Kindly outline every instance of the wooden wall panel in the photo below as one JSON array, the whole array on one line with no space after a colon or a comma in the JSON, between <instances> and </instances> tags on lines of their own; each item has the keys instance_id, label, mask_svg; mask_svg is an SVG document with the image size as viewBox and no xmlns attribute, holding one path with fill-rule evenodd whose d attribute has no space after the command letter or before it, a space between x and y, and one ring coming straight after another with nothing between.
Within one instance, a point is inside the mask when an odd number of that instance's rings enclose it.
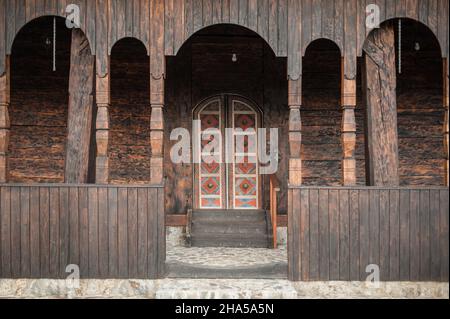
<instances>
[{"instance_id":1,"label":"wooden wall panel","mask_svg":"<svg viewBox=\"0 0 450 319\"><path fill-rule=\"evenodd\" d=\"M344 188L328 188L298 187L289 189L292 210L290 210L288 230L289 235L288 242L289 278L296 281L337 280L350 280L365 281L367 277L366 266L373 263L380 266L381 281L433 281L444 282L448 281L448 218L449 214L448 199L448 188L419 188L415 189L397 188L372 188L366 187ZM308 222L309 236L305 236L304 222ZM304 271L307 263L309 272Z\"/></svg>"},{"instance_id":2,"label":"wooden wall panel","mask_svg":"<svg viewBox=\"0 0 450 319\"><path fill-rule=\"evenodd\" d=\"M63 279L67 278L66 266L70 264L80 265L81 278L91 279L112 278L130 278L153 279L160 278L164 275L165 253L165 241L163 195L163 189L148 187L99 187L56 185L26 186L0 186L0 278L56 278Z\"/></svg>"}]
</instances>

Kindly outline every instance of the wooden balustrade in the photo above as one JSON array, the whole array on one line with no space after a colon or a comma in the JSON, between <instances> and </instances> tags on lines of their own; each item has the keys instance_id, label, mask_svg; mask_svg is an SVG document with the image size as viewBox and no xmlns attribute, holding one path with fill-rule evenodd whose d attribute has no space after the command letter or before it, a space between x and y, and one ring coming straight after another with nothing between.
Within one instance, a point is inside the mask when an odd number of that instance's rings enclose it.
<instances>
[{"instance_id":1,"label":"wooden balustrade","mask_svg":"<svg viewBox=\"0 0 450 319\"><path fill-rule=\"evenodd\" d=\"M276 175L271 175L270 178L270 212L271 220L273 235L273 248L276 249L277 247L277 225L278 205L277 200L278 192L280 192L280 186L279 181Z\"/></svg>"}]
</instances>

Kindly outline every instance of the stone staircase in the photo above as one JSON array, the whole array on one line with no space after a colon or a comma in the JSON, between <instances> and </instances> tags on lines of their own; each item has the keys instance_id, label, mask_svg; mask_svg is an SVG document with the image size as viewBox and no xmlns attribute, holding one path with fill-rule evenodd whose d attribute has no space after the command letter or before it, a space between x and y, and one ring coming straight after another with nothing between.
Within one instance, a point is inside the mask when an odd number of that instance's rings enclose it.
<instances>
[{"instance_id":1,"label":"stone staircase","mask_svg":"<svg viewBox=\"0 0 450 319\"><path fill-rule=\"evenodd\" d=\"M192 247L223 247L246 248L269 248L272 241L272 234L270 221L265 210L193 210L190 215L190 225L188 233L188 241Z\"/></svg>"}]
</instances>

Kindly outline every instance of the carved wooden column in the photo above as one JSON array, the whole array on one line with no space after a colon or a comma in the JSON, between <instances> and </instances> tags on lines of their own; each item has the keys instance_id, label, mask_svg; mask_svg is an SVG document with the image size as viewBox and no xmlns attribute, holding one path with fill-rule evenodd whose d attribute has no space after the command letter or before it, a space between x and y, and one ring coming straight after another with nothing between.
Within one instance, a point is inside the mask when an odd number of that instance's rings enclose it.
<instances>
[{"instance_id":1,"label":"carved wooden column","mask_svg":"<svg viewBox=\"0 0 450 319\"><path fill-rule=\"evenodd\" d=\"M88 183L88 174L92 131L93 101L93 88L95 69L95 59L91 52L87 38L79 29L73 29L72 34L71 56L69 90L68 127L65 168L65 183Z\"/></svg>"},{"instance_id":2,"label":"carved wooden column","mask_svg":"<svg viewBox=\"0 0 450 319\"><path fill-rule=\"evenodd\" d=\"M151 95L150 100L152 110L151 114L150 135L151 150L150 169L150 183L153 185L159 185L163 184L164 174L164 167L163 163L164 151L163 145L164 141L164 119L163 115L164 99L165 62L164 45L164 8L165 4L164 0L152 0L150 3L150 17L151 24L150 39L150 91Z\"/></svg>"},{"instance_id":3,"label":"carved wooden column","mask_svg":"<svg viewBox=\"0 0 450 319\"><path fill-rule=\"evenodd\" d=\"M163 169L163 155L164 121L163 113L164 99L164 77L156 78L156 80L152 74L150 81L151 81L151 104L152 112L151 110L150 135L151 150L150 169L150 183L154 185L162 185L164 176Z\"/></svg>"},{"instance_id":4,"label":"carved wooden column","mask_svg":"<svg viewBox=\"0 0 450 319\"><path fill-rule=\"evenodd\" d=\"M399 173L398 169L399 165L398 144L397 119L396 82L395 36L393 23L389 23L382 28L373 31L368 37L364 46L365 56L364 75L367 115L367 130L368 150L369 172L369 181L371 186L395 186L399 184Z\"/></svg>"},{"instance_id":5,"label":"carved wooden column","mask_svg":"<svg viewBox=\"0 0 450 319\"><path fill-rule=\"evenodd\" d=\"M302 101L302 94L301 90L302 86L301 77L297 80L289 80L288 104L290 109L289 122L289 143L290 147L289 170L289 184L292 186L298 186L302 185L302 162L301 155L302 133L301 112L300 112Z\"/></svg>"},{"instance_id":6,"label":"carved wooden column","mask_svg":"<svg viewBox=\"0 0 450 319\"><path fill-rule=\"evenodd\" d=\"M96 165L96 184L108 184L109 178L109 160L108 156L109 136L109 117L110 95L110 84L109 73L104 77L97 76L96 85L97 118L96 119L96 142L97 146Z\"/></svg>"},{"instance_id":7,"label":"carved wooden column","mask_svg":"<svg viewBox=\"0 0 450 319\"><path fill-rule=\"evenodd\" d=\"M343 113L342 118L341 133L343 153L342 168L342 182L344 186L349 186L356 185L356 161L355 157L356 141L356 122L355 118L356 98L356 79L350 80L345 78L344 72L342 72L342 80L341 84L342 90L341 104Z\"/></svg>"},{"instance_id":8,"label":"carved wooden column","mask_svg":"<svg viewBox=\"0 0 450 319\"><path fill-rule=\"evenodd\" d=\"M8 153L10 130L9 110L10 98L10 76L9 57L6 58L5 70L3 74L0 74L0 183L8 182Z\"/></svg>"},{"instance_id":9,"label":"carved wooden column","mask_svg":"<svg viewBox=\"0 0 450 319\"><path fill-rule=\"evenodd\" d=\"M443 96L444 100L443 102L445 110L444 131L443 129L444 139L444 143L446 158L445 181L445 186L449 186L449 148L449 68L448 61L447 57L444 61L444 66L443 73L444 75L443 84L444 91Z\"/></svg>"}]
</instances>

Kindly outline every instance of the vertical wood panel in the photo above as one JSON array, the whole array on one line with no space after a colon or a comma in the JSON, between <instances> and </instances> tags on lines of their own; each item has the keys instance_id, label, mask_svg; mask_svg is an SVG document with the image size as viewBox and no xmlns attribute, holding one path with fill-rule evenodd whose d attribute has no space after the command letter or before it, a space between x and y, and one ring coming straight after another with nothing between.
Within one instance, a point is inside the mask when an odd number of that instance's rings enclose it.
<instances>
[{"instance_id":1,"label":"vertical wood panel","mask_svg":"<svg viewBox=\"0 0 450 319\"><path fill-rule=\"evenodd\" d=\"M326 281L330 279L330 249L329 226L329 194L328 190L321 189L319 192L319 259L319 274L320 280Z\"/></svg>"},{"instance_id":2,"label":"vertical wood panel","mask_svg":"<svg viewBox=\"0 0 450 319\"><path fill-rule=\"evenodd\" d=\"M390 190L389 201L389 265L389 272L390 280L396 281L400 279L400 272L399 274L400 266L400 205L399 190Z\"/></svg>"},{"instance_id":3,"label":"vertical wood panel","mask_svg":"<svg viewBox=\"0 0 450 319\"><path fill-rule=\"evenodd\" d=\"M309 271L310 263L310 215L309 204L310 206L309 197L309 190L301 190L300 216L300 225L301 223L300 232L300 246L302 266L301 269L301 277L303 281L308 281L310 277Z\"/></svg>"},{"instance_id":4,"label":"vertical wood panel","mask_svg":"<svg viewBox=\"0 0 450 319\"><path fill-rule=\"evenodd\" d=\"M59 237L58 245L59 249L59 278L65 278L67 275L65 271L67 266L71 263L69 258L70 244L71 239L70 236L70 217L69 202L73 200L71 197L69 201L69 193L70 191L68 187L63 187L59 189Z\"/></svg>"},{"instance_id":5,"label":"vertical wood panel","mask_svg":"<svg viewBox=\"0 0 450 319\"><path fill-rule=\"evenodd\" d=\"M222 0L222 23L229 23L230 21L230 0Z\"/></svg>"},{"instance_id":6,"label":"vertical wood panel","mask_svg":"<svg viewBox=\"0 0 450 319\"><path fill-rule=\"evenodd\" d=\"M20 278L29 278L31 274L30 245L30 188L26 187L20 187L20 209L21 221L20 230L21 234L20 253L20 260L21 264L20 271Z\"/></svg>"},{"instance_id":7,"label":"vertical wood panel","mask_svg":"<svg viewBox=\"0 0 450 319\"><path fill-rule=\"evenodd\" d=\"M107 278L109 274L109 262L108 255L109 257L108 234L109 227L108 214L109 214L108 207L108 189L101 186L98 190L98 243L99 247L98 260L99 278Z\"/></svg>"},{"instance_id":8,"label":"vertical wood panel","mask_svg":"<svg viewBox=\"0 0 450 319\"><path fill-rule=\"evenodd\" d=\"M77 187L71 187L69 190L69 199L70 197L69 206L69 233L70 237L69 246L69 259L71 264L75 264L80 265L80 234L79 229L80 225L79 202L79 193Z\"/></svg>"},{"instance_id":9,"label":"vertical wood panel","mask_svg":"<svg viewBox=\"0 0 450 319\"><path fill-rule=\"evenodd\" d=\"M193 0L193 9L192 7L193 13L193 32L195 32L201 29L203 24L203 21L202 0Z\"/></svg>"},{"instance_id":10,"label":"vertical wood panel","mask_svg":"<svg viewBox=\"0 0 450 319\"><path fill-rule=\"evenodd\" d=\"M118 272L120 278L128 278L128 236L127 232L128 228L128 218L127 213L128 205L127 198L128 200L127 188L120 188L118 191Z\"/></svg>"},{"instance_id":11,"label":"vertical wood panel","mask_svg":"<svg viewBox=\"0 0 450 319\"><path fill-rule=\"evenodd\" d=\"M79 195L79 246L80 248L79 253L79 257L80 275L86 279L89 275L89 215L88 208L89 210L88 199L88 189L84 187L78 187Z\"/></svg>"},{"instance_id":12,"label":"vertical wood panel","mask_svg":"<svg viewBox=\"0 0 450 319\"><path fill-rule=\"evenodd\" d=\"M318 190L310 190L310 280L319 280L319 260L320 262L319 253L319 194Z\"/></svg>"},{"instance_id":13,"label":"vertical wood panel","mask_svg":"<svg viewBox=\"0 0 450 319\"><path fill-rule=\"evenodd\" d=\"M147 221L148 213L148 200L147 193L146 189L138 189L137 199L138 203L137 223L138 227L137 233L138 235L137 259L138 267L137 274L139 278L146 278L147 276L148 262L147 258L148 250L147 252L148 229L148 219Z\"/></svg>"},{"instance_id":14,"label":"vertical wood panel","mask_svg":"<svg viewBox=\"0 0 450 319\"><path fill-rule=\"evenodd\" d=\"M185 23L184 4L184 0L173 0L174 2L174 47L175 53L182 45L184 40L185 30Z\"/></svg>"},{"instance_id":15,"label":"vertical wood panel","mask_svg":"<svg viewBox=\"0 0 450 319\"><path fill-rule=\"evenodd\" d=\"M287 0L278 0L278 55L281 56L287 56L288 40L287 41L288 34L287 26L288 24L288 13Z\"/></svg>"},{"instance_id":16,"label":"vertical wood panel","mask_svg":"<svg viewBox=\"0 0 450 319\"><path fill-rule=\"evenodd\" d=\"M338 230L339 234L339 280L343 280L346 281L350 280L350 218L349 195L349 190L339 190L339 226Z\"/></svg>"},{"instance_id":17,"label":"vertical wood panel","mask_svg":"<svg viewBox=\"0 0 450 319\"><path fill-rule=\"evenodd\" d=\"M268 1L270 0L258 0L257 17L257 31L258 33L263 39L267 40L269 37L269 6Z\"/></svg>"},{"instance_id":18,"label":"vertical wood panel","mask_svg":"<svg viewBox=\"0 0 450 319\"><path fill-rule=\"evenodd\" d=\"M234 24L238 24L239 22L239 0L229 0L230 4L230 23Z\"/></svg>"},{"instance_id":19,"label":"vertical wood panel","mask_svg":"<svg viewBox=\"0 0 450 319\"><path fill-rule=\"evenodd\" d=\"M430 216L430 212L429 191L425 190L421 190L420 193L420 257L420 280L423 281L430 280Z\"/></svg>"},{"instance_id":20,"label":"vertical wood panel","mask_svg":"<svg viewBox=\"0 0 450 319\"><path fill-rule=\"evenodd\" d=\"M39 202L40 196L40 192L38 187L31 187L30 190L30 208L30 251L31 273L31 277L36 278L40 277L40 224L39 217L40 211Z\"/></svg>"},{"instance_id":21,"label":"vertical wood panel","mask_svg":"<svg viewBox=\"0 0 450 319\"><path fill-rule=\"evenodd\" d=\"M301 226L300 224L301 204L300 190L296 189L292 191L292 199L293 203L298 203L292 207L292 220L291 218L292 225L292 237L293 237L291 250L292 254L292 265L293 271L292 275L294 280L299 280L301 276L302 269L301 250L300 246Z\"/></svg>"},{"instance_id":22,"label":"vertical wood panel","mask_svg":"<svg viewBox=\"0 0 450 319\"><path fill-rule=\"evenodd\" d=\"M239 24L243 26L248 26L248 0L239 0Z\"/></svg>"},{"instance_id":23,"label":"vertical wood panel","mask_svg":"<svg viewBox=\"0 0 450 319\"><path fill-rule=\"evenodd\" d=\"M138 268L137 261L138 251L138 234L137 232L138 228L137 223L138 219L137 212L137 188L129 188L128 191L128 227L127 231L128 235L128 255L129 259L128 262L128 266L129 270L128 275L131 278L137 278Z\"/></svg>"},{"instance_id":24,"label":"vertical wood panel","mask_svg":"<svg viewBox=\"0 0 450 319\"><path fill-rule=\"evenodd\" d=\"M370 223L369 200L369 192L366 190L361 190L359 194L359 212L360 216L359 221L360 223L359 228L360 258L359 256L360 264L360 280L365 281L366 277L367 277L366 268L370 263L370 244Z\"/></svg>"},{"instance_id":25,"label":"vertical wood panel","mask_svg":"<svg viewBox=\"0 0 450 319\"><path fill-rule=\"evenodd\" d=\"M50 241L49 218L49 190L47 187L40 188L39 210L39 214L40 244L40 265L41 273L40 275L44 278L50 278L50 264L49 266L50 258Z\"/></svg>"},{"instance_id":26,"label":"vertical wood panel","mask_svg":"<svg viewBox=\"0 0 450 319\"><path fill-rule=\"evenodd\" d=\"M438 190L431 190L430 193L430 279L433 281L440 281L440 244L439 240L440 230L440 218L439 213L440 205L440 195Z\"/></svg>"},{"instance_id":27,"label":"vertical wood panel","mask_svg":"<svg viewBox=\"0 0 450 319\"><path fill-rule=\"evenodd\" d=\"M118 241L118 193L117 188L108 188L108 244L109 260L108 265L109 271L109 275L114 278L118 277L119 271L119 267L118 260L119 262Z\"/></svg>"},{"instance_id":28,"label":"vertical wood panel","mask_svg":"<svg viewBox=\"0 0 450 319\"><path fill-rule=\"evenodd\" d=\"M158 204L157 215L158 221L156 230L157 236L158 247L157 252L157 265L158 273L156 278L161 278L165 277L166 247L166 229L165 225L164 196L164 188L157 188L157 200Z\"/></svg>"},{"instance_id":29,"label":"vertical wood panel","mask_svg":"<svg viewBox=\"0 0 450 319\"><path fill-rule=\"evenodd\" d=\"M16 187L12 187L10 193L11 198L10 202L11 216L10 222L11 234L11 274L13 278L19 278L20 276L21 265L20 261L21 243L21 234L20 227L21 229L20 198L20 188Z\"/></svg>"},{"instance_id":30,"label":"vertical wood panel","mask_svg":"<svg viewBox=\"0 0 450 319\"><path fill-rule=\"evenodd\" d=\"M203 6L203 26L207 26L211 24L212 23L213 7L213 0L203 0L202 4Z\"/></svg>"},{"instance_id":31,"label":"vertical wood panel","mask_svg":"<svg viewBox=\"0 0 450 319\"><path fill-rule=\"evenodd\" d=\"M390 246L390 214L389 216L390 201L389 190L381 190L379 193L379 232L378 236L379 246L379 255L380 277L383 282L389 280L390 272L389 250Z\"/></svg>"},{"instance_id":32,"label":"vertical wood panel","mask_svg":"<svg viewBox=\"0 0 450 319\"><path fill-rule=\"evenodd\" d=\"M355 281L360 280L360 247L359 243L360 233L360 225L359 202L359 190L350 190L349 198L350 221L350 249L349 253L350 263L350 280Z\"/></svg>"},{"instance_id":33,"label":"vertical wood panel","mask_svg":"<svg viewBox=\"0 0 450 319\"><path fill-rule=\"evenodd\" d=\"M400 190L400 201L399 205L400 209L399 211L400 219L400 249L399 253L400 265L400 280L406 281L410 279L410 266L409 268L410 260L410 251L409 247L410 237L410 192L407 190Z\"/></svg>"},{"instance_id":34,"label":"vertical wood panel","mask_svg":"<svg viewBox=\"0 0 450 319\"><path fill-rule=\"evenodd\" d=\"M339 196L339 190L330 190L329 193L329 246L330 244L329 253L329 276L330 280L335 281L340 279L340 242L339 221L340 223L339 214L340 207Z\"/></svg>"},{"instance_id":35,"label":"vertical wood panel","mask_svg":"<svg viewBox=\"0 0 450 319\"><path fill-rule=\"evenodd\" d=\"M49 269L51 278L55 279L59 277L59 245L60 231L59 227L60 223L59 216L60 212L59 191L59 187L51 187L49 190L49 205L50 203L49 212L49 255Z\"/></svg>"},{"instance_id":36,"label":"vertical wood panel","mask_svg":"<svg viewBox=\"0 0 450 319\"><path fill-rule=\"evenodd\" d=\"M98 232L98 192L96 187L92 187L88 189L88 211L89 209L88 218L88 235L89 249L88 247L89 255L89 277L94 278L98 277L99 270L98 267L99 255Z\"/></svg>"},{"instance_id":37,"label":"vertical wood panel","mask_svg":"<svg viewBox=\"0 0 450 319\"><path fill-rule=\"evenodd\" d=\"M258 0L248 0L248 27L253 30L256 31L257 31L258 18Z\"/></svg>"},{"instance_id":38,"label":"vertical wood panel","mask_svg":"<svg viewBox=\"0 0 450 319\"><path fill-rule=\"evenodd\" d=\"M147 241L148 247L147 245L148 257L148 274L151 278L155 278L157 275L157 270L156 266L157 260L156 261L157 255L157 246L156 248L157 240L157 235L156 231L157 219L156 212L158 208L158 204L156 200L157 196L157 189L148 189L148 210L149 208L148 215L148 237Z\"/></svg>"},{"instance_id":39,"label":"vertical wood panel","mask_svg":"<svg viewBox=\"0 0 450 319\"><path fill-rule=\"evenodd\" d=\"M440 240L441 262L441 281L449 281L449 194L448 190L444 190L440 192Z\"/></svg>"},{"instance_id":40,"label":"vertical wood panel","mask_svg":"<svg viewBox=\"0 0 450 319\"><path fill-rule=\"evenodd\" d=\"M410 281L420 281L420 192L417 190L411 190L410 193Z\"/></svg>"}]
</instances>

